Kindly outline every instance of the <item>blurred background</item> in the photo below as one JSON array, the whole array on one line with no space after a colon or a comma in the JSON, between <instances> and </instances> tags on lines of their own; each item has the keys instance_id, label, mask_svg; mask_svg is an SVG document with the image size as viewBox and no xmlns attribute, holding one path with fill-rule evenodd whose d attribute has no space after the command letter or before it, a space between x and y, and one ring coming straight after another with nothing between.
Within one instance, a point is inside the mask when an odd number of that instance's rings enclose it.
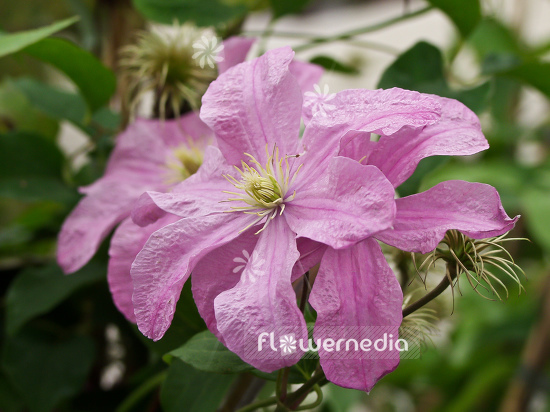
<instances>
[{"instance_id":1,"label":"blurred background","mask_svg":"<svg viewBox=\"0 0 550 412\"><path fill-rule=\"evenodd\" d=\"M510 237L530 239L508 243L506 247L527 276L520 275L525 292L505 276L499 276L509 289L509 297L484 299L464 281L452 296L450 289L430 305L435 314L421 359L403 361L397 370L381 380L369 394L327 384L323 404L316 409L326 412L393 411L549 411L550 296L550 0L335 1L171 0L66 0L54 1L0 2L0 268L1 308L0 411L215 411L236 376L205 374L180 361L167 365L162 356L205 328L186 287L177 308L181 315L159 343L148 341L114 308L106 282L108 239L88 266L65 278L55 262L56 238L63 220L79 200L78 187L92 183L102 174L117 133L121 131L129 115L123 103L126 87L118 65L119 48L135 42L137 30L178 20L215 27L220 38L239 33L260 38L248 57L285 44L295 47L297 59L315 62L327 70L319 85L329 93L351 88L399 87L456 98L478 113L491 148L481 154L462 158L434 157L423 160L412 178L397 190L402 197L424 190L444 180L455 179L492 184L499 192L508 215L522 215ZM67 41L65 45L30 43L10 54L1 40L5 35L45 26L78 15L78 22L50 33ZM427 288L440 280L444 273L436 268L428 273ZM415 281L404 292L424 293L423 283ZM265 385L259 396L269 396L273 389L273 381ZM387 251L399 273L399 258Z\"/></svg>"}]
</instances>

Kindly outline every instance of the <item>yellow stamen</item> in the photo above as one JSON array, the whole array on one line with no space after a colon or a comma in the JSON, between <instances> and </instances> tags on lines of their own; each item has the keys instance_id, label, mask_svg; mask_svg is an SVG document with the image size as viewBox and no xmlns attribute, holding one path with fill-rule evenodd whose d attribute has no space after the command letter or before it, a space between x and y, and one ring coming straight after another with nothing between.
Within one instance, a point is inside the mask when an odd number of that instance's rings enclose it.
<instances>
[{"instance_id":1,"label":"yellow stamen","mask_svg":"<svg viewBox=\"0 0 550 412\"><path fill-rule=\"evenodd\" d=\"M302 165L291 175L291 168L288 161L288 156L279 158L279 149L275 146L272 154L270 155L266 144L266 153L268 157L265 167L260 164L250 153L244 153L249 159L249 164L243 161L241 163L241 168L234 166L241 176L240 181L229 175L223 176L241 192L224 191L224 193L239 196L227 199L226 202L239 201L245 203L249 206L242 206L232 207L228 212L235 212L240 211L244 213L257 215L258 219L239 232L240 233L255 225L265 218L267 218L262 228L256 234L264 230L267 226L277 215L278 208L280 216L284 211L287 203L293 200L296 194L295 190L290 196L286 196L289 188L293 183Z\"/></svg>"}]
</instances>

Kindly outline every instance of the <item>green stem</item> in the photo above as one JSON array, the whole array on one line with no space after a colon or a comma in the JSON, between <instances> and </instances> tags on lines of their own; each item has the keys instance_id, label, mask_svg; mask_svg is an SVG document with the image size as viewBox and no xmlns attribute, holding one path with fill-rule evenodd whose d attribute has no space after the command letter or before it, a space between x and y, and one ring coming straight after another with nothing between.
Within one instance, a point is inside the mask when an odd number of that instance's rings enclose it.
<instances>
[{"instance_id":1,"label":"green stem","mask_svg":"<svg viewBox=\"0 0 550 412\"><path fill-rule=\"evenodd\" d=\"M292 407L298 402L304 399L315 386L320 386L327 382L324 372L321 370L309 380L302 385L298 390L289 395L283 405ZM276 409L275 412L281 412L285 410L280 404Z\"/></svg>"},{"instance_id":2,"label":"green stem","mask_svg":"<svg viewBox=\"0 0 550 412\"><path fill-rule=\"evenodd\" d=\"M417 11L394 18L388 20L374 25L356 29L335 35L323 37L317 37L310 40L310 42L293 48L296 52L305 50L316 47L321 44L330 42L346 40L359 35L364 34L382 29L402 21L424 14L433 9L433 6L428 6Z\"/></svg>"},{"instance_id":3,"label":"green stem","mask_svg":"<svg viewBox=\"0 0 550 412\"><path fill-rule=\"evenodd\" d=\"M116 412L127 412L133 409L137 405L139 401L151 392L161 384L165 380L167 373L166 371L163 371L155 375L146 381L130 394L116 410Z\"/></svg>"},{"instance_id":4,"label":"green stem","mask_svg":"<svg viewBox=\"0 0 550 412\"><path fill-rule=\"evenodd\" d=\"M317 399L313 402L309 404L300 406L293 409L291 410L297 411L306 410L310 410L322 404L323 398L323 393L319 385L315 385L313 388L317 395Z\"/></svg>"},{"instance_id":5,"label":"green stem","mask_svg":"<svg viewBox=\"0 0 550 412\"><path fill-rule=\"evenodd\" d=\"M447 273L441 281L435 288L418 300L406 307L403 311L403 317L407 316L424 306L431 301L441 294L452 283L457 276L457 273L454 265L450 264L447 264Z\"/></svg>"}]
</instances>

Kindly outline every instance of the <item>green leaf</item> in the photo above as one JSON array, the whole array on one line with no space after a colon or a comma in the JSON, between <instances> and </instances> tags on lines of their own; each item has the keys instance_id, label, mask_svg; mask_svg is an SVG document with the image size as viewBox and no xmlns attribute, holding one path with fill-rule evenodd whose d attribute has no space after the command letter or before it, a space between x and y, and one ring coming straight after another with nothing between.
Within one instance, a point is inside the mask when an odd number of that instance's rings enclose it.
<instances>
[{"instance_id":1,"label":"green leaf","mask_svg":"<svg viewBox=\"0 0 550 412\"><path fill-rule=\"evenodd\" d=\"M399 186L397 190L400 196L403 197L418 193L420 185L424 177L438 168L449 160L449 157L445 156L432 156L422 159L419 163L414 172L406 181Z\"/></svg>"},{"instance_id":2,"label":"green leaf","mask_svg":"<svg viewBox=\"0 0 550 412\"><path fill-rule=\"evenodd\" d=\"M217 410L225 396L226 393L235 377L235 375L214 374L197 370L175 357L171 363L167 377L162 386L160 395L161 403L164 411L169 412L178 412L182 411L191 412L213 412Z\"/></svg>"},{"instance_id":3,"label":"green leaf","mask_svg":"<svg viewBox=\"0 0 550 412\"><path fill-rule=\"evenodd\" d=\"M479 0L428 0L429 3L443 11L453 22L457 27L463 37L467 37L476 27L481 20L482 16L481 12L481 8Z\"/></svg>"},{"instance_id":4,"label":"green leaf","mask_svg":"<svg viewBox=\"0 0 550 412\"><path fill-rule=\"evenodd\" d=\"M410 90L416 90L422 92L442 95L449 92L443 71L442 54L438 48L426 42L419 42L399 56L384 72L381 79L378 84L378 87L385 88L398 87Z\"/></svg>"},{"instance_id":5,"label":"green leaf","mask_svg":"<svg viewBox=\"0 0 550 412\"><path fill-rule=\"evenodd\" d=\"M84 132L98 140L98 136L106 134L110 136L115 133L120 123L120 115L112 111L107 107L102 107L93 114L91 121L87 121L87 109L85 100L77 93L68 92L45 84L30 78L21 78L12 82L14 86L21 90L36 109L54 119L61 120L68 120Z\"/></svg>"},{"instance_id":6,"label":"green leaf","mask_svg":"<svg viewBox=\"0 0 550 412\"><path fill-rule=\"evenodd\" d=\"M508 76L519 80L537 89L548 97L550 98L550 63L541 61L528 61L503 73Z\"/></svg>"},{"instance_id":7,"label":"green leaf","mask_svg":"<svg viewBox=\"0 0 550 412\"><path fill-rule=\"evenodd\" d=\"M39 135L23 132L11 132L0 136L0 197L18 199L31 202L41 200L50 200L67 204L74 202L77 193L63 183L61 173L63 161L63 156L55 144Z\"/></svg>"},{"instance_id":8,"label":"green leaf","mask_svg":"<svg viewBox=\"0 0 550 412\"><path fill-rule=\"evenodd\" d=\"M63 156L55 144L44 138L38 135L24 132L12 132L0 136L0 176L4 178L7 177L15 177L19 178L24 177L38 176L43 177L61 177L61 171L63 160Z\"/></svg>"},{"instance_id":9,"label":"green leaf","mask_svg":"<svg viewBox=\"0 0 550 412\"><path fill-rule=\"evenodd\" d=\"M4 374L0 372L0 410L7 412L18 412L22 410L24 406L20 396L15 389L11 383Z\"/></svg>"},{"instance_id":10,"label":"green leaf","mask_svg":"<svg viewBox=\"0 0 550 412\"><path fill-rule=\"evenodd\" d=\"M201 371L217 373L238 373L251 370L254 368L241 360L239 356L230 351L209 331L204 331L192 337L189 341L179 348L169 353Z\"/></svg>"},{"instance_id":11,"label":"green leaf","mask_svg":"<svg viewBox=\"0 0 550 412\"><path fill-rule=\"evenodd\" d=\"M53 38L43 40L22 50L30 55L54 66L68 76L75 84L79 89L82 95L86 101L92 113L107 103L116 90L116 79L112 71L106 68L97 58L87 51L66 40Z\"/></svg>"},{"instance_id":12,"label":"green leaf","mask_svg":"<svg viewBox=\"0 0 550 412\"><path fill-rule=\"evenodd\" d=\"M86 103L79 94L63 91L30 78L20 78L12 83L20 90L21 90L33 105L44 113L55 119L66 119L77 125L81 125L84 122L86 114Z\"/></svg>"},{"instance_id":13,"label":"green leaf","mask_svg":"<svg viewBox=\"0 0 550 412\"><path fill-rule=\"evenodd\" d=\"M68 205L75 203L78 198L77 192L71 188L67 187L62 181L57 178L47 177L32 176L30 177L0 177L0 197L21 200L27 202L48 201L52 201Z\"/></svg>"},{"instance_id":14,"label":"green leaf","mask_svg":"<svg viewBox=\"0 0 550 412\"><path fill-rule=\"evenodd\" d=\"M288 14L295 14L301 12L310 2L310 0L270 0L271 6L273 10L274 16L276 18L278 18Z\"/></svg>"},{"instance_id":15,"label":"green leaf","mask_svg":"<svg viewBox=\"0 0 550 412\"><path fill-rule=\"evenodd\" d=\"M0 134L6 132L11 129L23 132L31 132L38 133L51 141L56 139L59 128L58 122L54 120L35 108L24 94L15 85L13 81L7 79L0 84Z\"/></svg>"},{"instance_id":16,"label":"green leaf","mask_svg":"<svg viewBox=\"0 0 550 412\"><path fill-rule=\"evenodd\" d=\"M532 188L525 191L521 197L521 201L525 214L526 223L530 233L540 246L544 248L546 252L550 252L550 232L548 229L550 226L550 197L547 190L543 190L535 188Z\"/></svg>"},{"instance_id":17,"label":"green leaf","mask_svg":"<svg viewBox=\"0 0 550 412\"><path fill-rule=\"evenodd\" d=\"M6 55L17 52L73 24L80 19L77 17L74 17L37 29L10 34L0 34L0 58Z\"/></svg>"},{"instance_id":18,"label":"green leaf","mask_svg":"<svg viewBox=\"0 0 550 412\"><path fill-rule=\"evenodd\" d=\"M61 339L31 330L7 340L2 355L2 366L11 382L21 394L24 401L31 412L47 412L52 410L64 400L76 395L82 389L93 362L95 352L93 343L89 338L78 336Z\"/></svg>"},{"instance_id":19,"label":"green leaf","mask_svg":"<svg viewBox=\"0 0 550 412\"><path fill-rule=\"evenodd\" d=\"M442 53L437 47L425 42L419 42L399 56L384 72L377 87L386 88L397 87L456 99L467 105L472 111L479 112L486 107L491 90L491 83L487 82L471 89L459 90L453 90L449 87L444 74L443 59Z\"/></svg>"},{"instance_id":20,"label":"green leaf","mask_svg":"<svg viewBox=\"0 0 550 412\"><path fill-rule=\"evenodd\" d=\"M93 261L82 269L71 275L64 275L58 265L52 265L40 268L30 268L20 273L10 285L6 297L6 330L9 335L13 335L28 321L38 316L48 312L62 302L74 292L84 286L105 279L105 269Z\"/></svg>"},{"instance_id":21,"label":"green leaf","mask_svg":"<svg viewBox=\"0 0 550 412\"><path fill-rule=\"evenodd\" d=\"M200 26L216 26L222 23L228 22L244 15L247 9L243 5L232 6L218 0L133 0L133 3L137 10L147 19L166 24L171 24L176 20L183 23L189 20Z\"/></svg>"},{"instance_id":22,"label":"green leaf","mask_svg":"<svg viewBox=\"0 0 550 412\"><path fill-rule=\"evenodd\" d=\"M324 68L328 71L338 72L344 74L355 75L361 72L355 67L353 65L340 62L329 56L321 55L315 57L310 60L310 62L318 65Z\"/></svg>"},{"instance_id":23,"label":"green leaf","mask_svg":"<svg viewBox=\"0 0 550 412\"><path fill-rule=\"evenodd\" d=\"M518 37L506 26L496 19L489 18L485 18L477 27L468 40L468 44L472 46L477 54L480 60L484 60L487 56L496 54L503 55L521 55L524 47L519 41Z\"/></svg>"}]
</instances>

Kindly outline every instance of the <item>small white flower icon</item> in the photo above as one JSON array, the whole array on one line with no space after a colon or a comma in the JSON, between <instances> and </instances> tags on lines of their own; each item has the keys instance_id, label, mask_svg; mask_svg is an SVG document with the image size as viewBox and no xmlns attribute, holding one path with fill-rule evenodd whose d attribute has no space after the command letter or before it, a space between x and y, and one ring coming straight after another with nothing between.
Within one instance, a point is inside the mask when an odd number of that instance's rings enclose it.
<instances>
[{"instance_id":1,"label":"small white flower icon","mask_svg":"<svg viewBox=\"0 0 550 412\"><path fill-rule=\"evenodd\" d=\"M291 354L295 352L296 350L296 346L297 342L293 334L288 334L290 335L284 335L279 339L280 343L280 348L282 349L282 353L285 355Z\"/></svg>"},{"instance_id":2,"label":"small white flower icon","mask_svg":"<svg viewBox=\"0 0 550 412\"><path fill-rule=\"evenodd\" d=\"M196 60L198 64L202 68L204 68L206 63L210 68L214 68L216 63L223 61L223 57L219 55L224 49L224 45L218 42L218 39L214 36L209 39L209 38L203 35L200 41L195 42L192 46L197 51L193 54L192 58Z\"/></svg>"},{"instance_id":3,"label":"small white flower icon","mask_svg":"<svg viewBox=\"0 0 550 412\"><path fill-rule=\"evenodd\" d=\"M233 262L240 264L233 269L233 273L237 273L242 270L244 269L250 258L250 256L249 252L243 249L242 253L244 257L237 257L233 259Z\"/></svg>"},{"instance_id":4,"label":"small white flower icon","mask_svg":"<svg viewBox=\"0 0 550 412\"><path fill-rule=\"evenodd\" d=\"M328 111L329 112L333 110L337 107L336 106L327 102L335 98L335 93L329 93L329 88L327 84L324 85L323 90L317 83L314 87L314 92L305 92L306 101L306 105L312 106L312 113L314 116L318 114L322 116L326 116Z\"/></svg>"}]
</instances>

